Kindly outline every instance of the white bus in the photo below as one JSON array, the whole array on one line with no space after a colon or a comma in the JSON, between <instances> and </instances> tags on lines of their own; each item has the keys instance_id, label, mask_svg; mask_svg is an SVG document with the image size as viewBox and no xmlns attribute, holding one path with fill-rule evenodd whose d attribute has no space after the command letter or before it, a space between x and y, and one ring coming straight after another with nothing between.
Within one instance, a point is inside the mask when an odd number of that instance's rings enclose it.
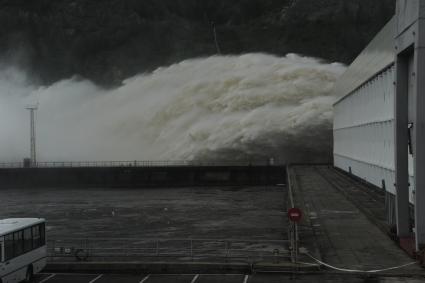
<instances>
[{"instance_id":1,"label":"white bus","mask_svg":"<svg viewBox=\"0 0 425 283\"><path fill-rule=\"evenodd\" d=\"M38 218L16 218L0 220L0 283L15 283L25 281L31 281L33 274L41 271L46 265L47 252L45 232L45 220Z\"/></svg>"}]
</instances>

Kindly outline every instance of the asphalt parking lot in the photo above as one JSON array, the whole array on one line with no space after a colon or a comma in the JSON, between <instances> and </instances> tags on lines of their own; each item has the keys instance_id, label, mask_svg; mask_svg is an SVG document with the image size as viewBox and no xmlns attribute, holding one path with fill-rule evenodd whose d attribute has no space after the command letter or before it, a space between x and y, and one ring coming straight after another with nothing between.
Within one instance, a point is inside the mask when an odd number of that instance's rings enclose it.
<instances>
[{"instance_id":1,"label":"asphalt parking lot","mask_svg":"<svg viewBox=\"0 0 425 283\"><path fill-rule=\"evenodd\" d=\"M302 274L300 275L276 273L259 273L251 275L239 274L88 274L66 273L42 273L36 275L32 283L113 283L117 282L122 283L283 283L287 282L310 283L333 283L337 282L352 283L396 283L394 282L415 283L424 282L425 278L421 277L388 277L376 275L369 275L363 276L348 274Z\"/></svg>"}]
</instances>

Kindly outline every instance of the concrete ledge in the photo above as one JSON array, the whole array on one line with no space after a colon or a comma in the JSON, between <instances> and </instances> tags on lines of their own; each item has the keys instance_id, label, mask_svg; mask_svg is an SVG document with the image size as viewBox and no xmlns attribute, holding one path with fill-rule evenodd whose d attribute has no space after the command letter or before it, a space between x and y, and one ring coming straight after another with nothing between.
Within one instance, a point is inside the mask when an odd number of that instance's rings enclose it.
<instances>
[{"instance_id":1,"label":"concrete ledge","mask_svg":"<svg viewBox=\"0 0 425 283\"><path fill-rule=\"evenodd\" d=\"M62 263L48 263L45 269L46 272L58 273L63 272L97 273L137 273L160 274L198 274L207 273L212 274L235 273L251 273L251 265L247 263L189 263L167 262L155 262L151 263L145 262L86 262L82 263L78 262L66 262Z\"/></svg>"},{"instance_id":2,"label":"concrete ledge","mask_svg":"<svg viewBox=\"0 0 425 283\"><path fill-rule=\"evenodd\" d=\"M316 264L294 263L290 262L272 263L265 262L263 263L259 262L261 263L256 263L253 267L253 272L258 273L264 272L269 273L267 272L297 273L301 272L302 273L316 273L322 270L320 265Z\"/></svg>"},{"instance_id":3,"label":"concrete ledge","mask_svg":"<svg viewBox=\"0 0 425 283\"><path fill-rule=\"evenodd\" d=\"M296 264L289 262L273 263L265 262L261 262L253 264L247 263L213 263L209 262L197 263L163 262L74 262L65 262L63 263L48 263L45 269L45 272L59 273L64 272L93 273L137 273L160 274L224 274L228 273L249 274L256 272L317 272L321 269L319 265L314 265Z\"/></svg>"}]
</instances>

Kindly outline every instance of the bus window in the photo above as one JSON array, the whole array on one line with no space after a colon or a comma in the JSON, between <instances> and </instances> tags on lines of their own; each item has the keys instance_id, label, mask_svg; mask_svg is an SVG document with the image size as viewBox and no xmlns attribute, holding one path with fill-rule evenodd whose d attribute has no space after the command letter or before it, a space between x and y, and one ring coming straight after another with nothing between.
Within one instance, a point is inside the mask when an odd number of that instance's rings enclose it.
<instances>
[{"instance_id":1,"label":"bus window","mask_svg":"<svg viewBox=\"0 0 425 283\"><path fill-rule=\"evenodd\" d=\"M46 244L45 235L45 224L43 223L38 225L40 226L40 242L41 244L39 245L44 246Z\"/></svg>"},{"instance_id":2,"label":"bus window","mask_svg":"<svg viewBox=\"0 0 425 283\"><path fill-rule=\"evenodd\" d=\"M32 233L33 249L40 247L40 232L39 225L37 225L32 227Z\"/></svg>"},{"instance_id":3,"label":"bus window","mask_svg":"<svg viewBox=\"0 0 425 283\"><path fill-rule=\"evenodd\" d=\"M9 234L5 236L4 241L4 245L5 261L9 260L13 258L13 234Z\"/></svg>"},{"instance_id":4,"label":"bus window","mask_svg":"<svg viewBox=\"0 0 425 283\"><path fill-rule=\"evenodd\" d=\"M32 250L32 233L31 228L26 228L24 231L24 252L28 252Z\"/></svg>"},{"instance_id":5,"label":"bus window","mask_svg":"<svg viewBox=\"0 0 425 283\"><path fill-rule=\"evenodd\" d=\"M23 232L24 231L18 231L13 233L14 237L14 256L16 257L22 255L24 252Z\"/></svg>"}]
</instances>

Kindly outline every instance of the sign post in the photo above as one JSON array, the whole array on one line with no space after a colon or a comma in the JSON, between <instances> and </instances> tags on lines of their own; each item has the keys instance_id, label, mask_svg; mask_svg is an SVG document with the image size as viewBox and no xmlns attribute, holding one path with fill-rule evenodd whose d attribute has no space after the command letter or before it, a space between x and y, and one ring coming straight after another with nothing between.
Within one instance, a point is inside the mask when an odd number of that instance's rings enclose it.
<instances>
[{"instance_id":1,"label":"sign post","mask_svg":"<svg viewBox=\"0 0 425 283\"><path fill-rule=\"evenodd\" d=\"M298 239L299 241L298 232L298 223L301 221L302 217L302 212L299 208L293 207L288 210L288 217L290 221L292 226L290 240L291 240L292 250L294 250L294 253L292 257L293 261L293 262L297 262L298 256Z\"/></svg>"}]
</instances>

